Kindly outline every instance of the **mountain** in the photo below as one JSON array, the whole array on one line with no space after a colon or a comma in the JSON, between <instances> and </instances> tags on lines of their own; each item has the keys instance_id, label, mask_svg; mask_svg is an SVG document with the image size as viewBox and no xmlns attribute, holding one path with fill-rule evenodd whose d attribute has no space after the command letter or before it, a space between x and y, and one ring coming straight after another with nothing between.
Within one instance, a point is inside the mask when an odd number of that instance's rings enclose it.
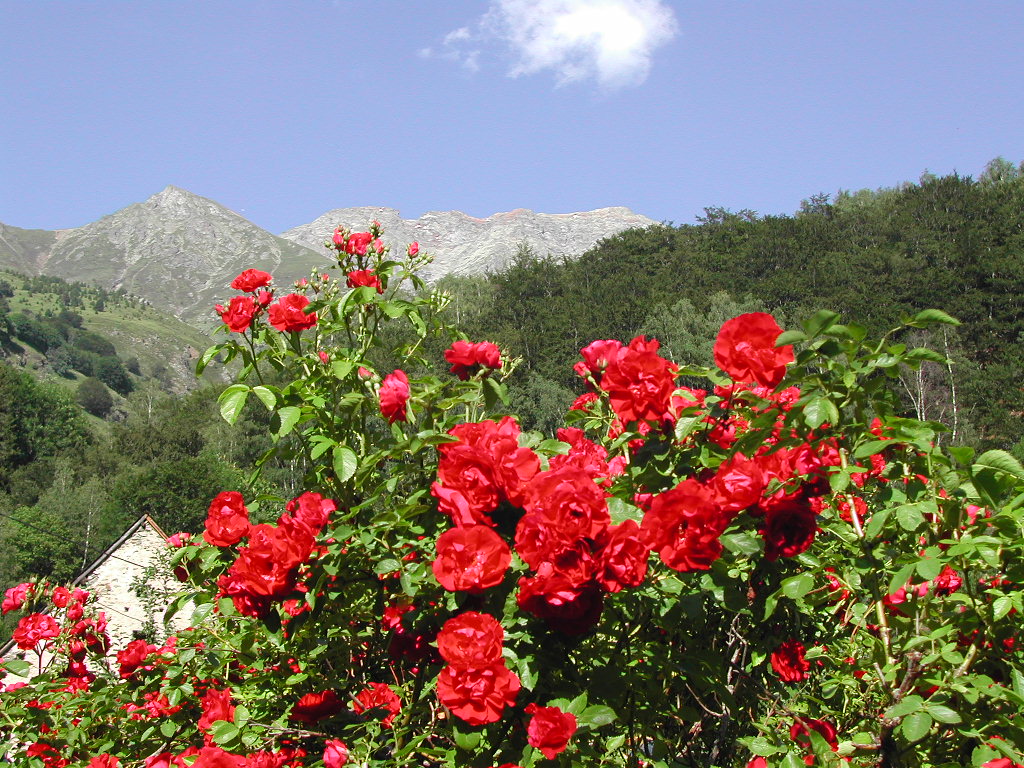
<instances>
[{"instance_id":1,"label":"mountain","mask_svg":"<svg viewBox=\"0 0 1024 768\"><path fill-rule=\"evenodd\" d=\"M606 208L590 212L563 214L539 214L523 209L479 219L457 211L428 213L415 220L404 220L395 209L376 207L348 208L330 211L314 221L275 236L214 201L170 185L156 195L79 228L55 231L27 230L0 224L0 267L32 275L50 275L114 290L122 289L199 328L210 329L216 324L212 307L230 296L229 282L243 269L258 268L273 274L278 285L285 286L330 262L323 246L338 225L364 231L375 218L383 224L386 241L395 248L397 257L412 240L435 258L424 277L432 281L446 274L476 274L503 269L523 242L539 256L554 255L578 256L603 239L627 229L652 225L655 221L624 208Z\"/></svg>"},{"instance_id":2,"label":"mountain","mask_svg":"<svg viewBox=\"0 0 1024 768\"><path fill-rule=\"evenodd\" d=\"M384 240L398 256L408 243L417 241L422 251L434 255L434 262L426 269L425 279L435 280L447 274L469 275L502 270L516 253L520 244L527 244L537 256L558 255L577 257L604 239L627 229L649 227L657 222L622 207L610 207L587 212L560 214L545 214L523 209L500 213L481 219L457 211L429 212L415 220L403 219L397 210L389 208L357 207L332 210L308 224L291 229L281 234L282 238L310 248L320 248L338 225L364 231L372 220L380 221L384 229Z\"/></svg>"},{"instance_id":3,"label":"mountain","mask_svg":"<svg viewBox=\"0 0 1024 768\"><path fill-rule=\"evenodd\" d=\"M134 204L81 228L59 232L50 251L38 261L41 273L94 284L110 289L121 288L186 321L201 327L213 324L212 307L229 293L228 282L242 270L254 266L274 274L288 283L306 274L323 260L317 253L276 237L215 202L171 186L141 203Z\"/></svg>"}]
</instances>

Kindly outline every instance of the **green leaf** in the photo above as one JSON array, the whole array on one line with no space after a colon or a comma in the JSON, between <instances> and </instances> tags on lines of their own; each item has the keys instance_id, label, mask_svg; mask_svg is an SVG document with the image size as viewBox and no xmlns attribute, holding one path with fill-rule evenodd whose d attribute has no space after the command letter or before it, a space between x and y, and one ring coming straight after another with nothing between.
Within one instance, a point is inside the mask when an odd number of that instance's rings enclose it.
<instances>
[{"instance_id":1,"label":"green leaf","mask_svg":"<svg viewBox=\"0 0 1024 768\"><path fill-rule=\"evenodd\" d=\"M943 364L948 363L948 359L936 351L922 347L913 349L904 354L904 359L912 361L925 361Z\"/></svg>"},{"instance_id":2,"label":"green leaf","mask_svg":"<svg viewBox=\"0 0 1024 768\"><path fill-rule=\"evenodd\" d=\"M376 564L374 570L377 575L392 573L401 569L401 563L396 559L389 559L391 558L382 560Z\"/></svg>"},{"instance_id":3,"label":"green leaf","mask_svg":"<svg viewBox=\"0 0 1024 768\"><path fill-rule=\"evenodd\" d=\"M775 346L778 347L805 341L807 340L807 336L802 330L786 330L776 339Z\"/></svg>"},{"instance_id":4,"label":"green leaf","mask_svg":"<svg viewBox=\"0 0 1024 768\"><path fill-rule=\"evenodd\" d=\"M10 673L24 678L32 668L32 664L26 660L14 658L3 663L3 667Z\"/></svg>"},{"instance_id":5,"label":"green leaf","mask_svg":"<svg viewBox=\"0 0 1024 768\"><path fill-rule=\"evenodd\" d=\"M235 741L239 734L239 728L235 723L224 720L218 720L212 724L211 731L211 735L213 739L219 746L228 745Z\"/></svg>"},{"instance_id":6,"label":"green leaf","mask_svg":"<svg viewBox=\"0 0 1024 768\"><path fill-rule=\"evenodd\" d=\"M904 530L913 531L922 525L924 521L924 517L918 504L902 505L896 509L895 512L900 525Z\"/></svg>"},{"instance_id":7,"label":"green leaf","mask_svg":"<svg viewBox=\"0 0 1024 768\"><path fill-rule=\"evenodd\" d=\"M344 445L337 445L332 449L333 464L333 468L339 482L346 482L354 476L358 465L357 457L354 451L350 448Z\"/></svg>"},{"instance_id":8,"label":"green leaf","mask_svg":"<svg viewBox=\"0 0 1024 768\"><path fill-rule=\"evenodd\" d=\"M833 325L839 318L838 314L829 310L820 310L803 325L808 336L812 337L816 336ZM777 341L776 346L779 346Z\"/></svg>"},{"instance_id":9,"label":"green leaf","mask_svg":"<svg viewBox=\"0 0 1024 768\"><path fill-rule=\"evenodd\" d=\"M219 344L210 347L204 351L199 361L197 362L196 371L197 376L201 375L210 362L216 357L221 350L225 348L226 344Z\"/></svg>"},{"instance_id":10,"label":"green leaf","mask_svg":"<svg viewBox=\"0 0 1024 768\"><path fill-rule=\"evenodd\" d=\"M310 450L310 457L313 461L317 459L336 444L334 440L322 435L316 435L311 440L312 446Z\"/></svg>"},{"instance_id":11,"label":"green leaf","mask_svg":"<svg viewBox=\"0 0 1024 768\"><path fill-rule=\"evenodd\" d=\"M280 426L277 432L278 437L282 437L291 432L301 416L301 409L296 406L285 406L278 410L277 414L280 420Z\"/></svg>"},{"instance_id":12,"label":"green leaf","mask_svg":"<svg viewBox=\"0 0 1024 768\"><path fill-rule=\"evenodd\" d=\"M340 380L345 379L351 371L353 367L353 363L348 360L336 360L331 363L331 371L334 377Z\"/></svg>"},{"instance_id":13,"label":"green leaf","mask_svg":"<svg viewBox=\"0 0 1024 768\"><path fill-rule=\"evenodd\" d=\"M458 727L454 729L455 742L458 748L468 752L475 751L480 744L483 734L479 731L471 731L467 732Z\"/></svg>"},{"instance_id":14,"label":"green leaf","mask_svg":"<svg viewBox=\"0 0 1024 768\"><path fill-rule=\"evenodd\" d=\"M814 586L814 578L810 573L806 572L786 579L781 583L781 590L784 595L792 600L798 600L808 593Z\"/></svg>"},{"instance_id":15,"label":"green leaf","mask_svg":"<svg viewBox=\"0 0 1024 768\"><path fill-rule=\"evenodd\" d=\"M1008 595L1002 595L994 600L992 604L993 620L998 621L1006 616L1013 609L1013 601Z\"/></svg>"},{"instance_id":16,"label":"green leaf","mask_svg":"<svg viewBox=\"0 0 1024 768\"><path fill-rule=\"evenodd\" d=\"M933 579L939 575L943 569L944 564L941 560L934 558L927 558L920 561L916 564L916 572L924 579L929 580Z\"/></svg>"},{"instance_id":17,"label":"green leaf","mask_svg":"<svg viewBox=\"0 0 1024 768\"><path fill-rule=\"evenodd\" d=\"M827 422L833 425L837 424L839 417L838 411L835 405L828 399L822 397L818 397L811 400L804 406L803 411L804 420L807 425L813 429L820 427L823 423Z\"/></svg>"},{"instance_id":18,"label":"green leaf","mask_svg":"<svg viewBox=\"0 0 1024 768\"><path fill-rule=\"evenodd\" d=\"M927 735L932 725L932 717L925 711L919 711L906 716L901 722L900 729L903 735L909 742L913 743L919 741Z\"/></svg>"},{"instance_id":19,"label":"green leaf","mask_svg":"<svg viewBox=\"0 0 1024 768\"><path fill-rule=\"evenodd\" d=\"M926 309L916 314L913 319L912 324L931 324L936 323L957 326L961 324L959 320L938 309Z\"/></svg>"},{"instance_id":20,"label":"green leaf","mask_svg":"<svg viewBox=\"0 0 1024 768\"><path fill-rule=\"evenodd\" d=\"M996 449L987 451L981 455L973 466L975 473L981 469L991 469L1011 475L1024 481L1024 468L1013 455L1005 451Z\"/></svg>"},{"instance_id":21,"label":"green leaf","mask_svg":"<svg viewBox=\"0 0 1024 768\"><path fill-rule=\"evenodd\" d=\"M780 768L806 768L802 755L796 752L789 752L782 761Z\"/></svg>"},{"instance_id":22,"label":"green leaf","mask_svg":"<svg viewBox=\"0 0 1024 768\"><path fill-rule=\"evenodd\" d=\"M160 726L161 734L166 738L170 738L178 731L179 724L173 720L169 719L164 719Z\"/></svg>"},{"instance_id":23,"label":"green leaf","mask_svg":"<svg viewBox=\"0 0 1024 768\"><path fill-rule=\"evenodd\" d=\"M225 389L218 398L218 402L222 418L229 424L234 424L237 420L244 406L251 388L244 384L233 384Z\"/></svg>"},{"instance_id":24,"label":"green leaf","mask_svg":"<svg viewBox=\"0 0 1024 768\"><path fill-rule=\"evenodd\" d=\"M924 702L921 696L915 695L908 695L899 702L890 707L885 713L885 718L897 718L905 716L918 711L923 707Z\"/></svg>"},{"instance_id":25,"label":"green leaf","mask_svg":"<svg viewBox=\"0 0 1024 768\"><path fill-rule=\"evenodd\" d=\"M252 388L252 392L258 397L268 410L273 410L277 401L277 397L274 391L267 387L262 385L259 385Z\"/></svg>"},{"instance_id":26,"label":"green leaf","mask_svg":"<svg viewBox=\"0 0 1024 768\"><path fill-rule=\"evenodd\" d=\"M917 563L909 563L903 567L893 575L888 588L888 594L892 595L898 590L906 586L909 580L917 568Z\"/></svg>"},{"instance_id":27,"label":"green leaf","mask_svg":"<svg viewBox=\"0 0 1024 768\"><path fill-rule=\"evenodd\" d=\"M893 440L872 440L858 446L853 453L854 458L858 459L867 457L881 452L886 448L894 445Z\"/></svg>"},{"instance_id":28,"label":"green leaf","mask_svg":"<svg viewBox=\"0 0 1024 768\"><path fill-rule=\"evenodd\" d=\"M938 704L927 704L927 711L935 721L948 724L956 724L961 722L961 718L957 712L947 706Z\"/></svg>"},{"instance_id":29,"label":"green leaf","mask_svg":"<svg viewBox=\"0 0 1024 768\"><path fill-rule=\"evenodd\" d=\"M733 534L725 534L720 536L720 540L724 547L731 552L746 555L752 555L761 551L762 547L762 542L761 538L749 532L740 532Z\"/></svg>"},{"instance_id":30,"label":"green leaf","mask_svg":"<svg viewBox=\"0 0 1024 768\"><path fill-rule=\"evenodd\" d=\"M773 745L763 736L756 736L747 743L748 748L754 755L767 757L776 754L781 750L777 747Z\"/></svg>"},{"instance_id":31,"label":"green leaf","mask_svg":"<svg viewBox=\"0 0 1024 768\"><path fill-rule=\"evenodd\" d=\"M864 529L866 539L871 540L875 539L882 531L892 513L893 508L884 508L872 514L871 518L868 522Z\"/></svg>"},{"instance_id":32,"label":"green leaf","mask_svg":"<svg viewBox=\"0 0 1024 768\"><path fill-rule=\"evenodd\" d=\"M615 711L610 707L602 705L591 705L577 716L578 725L585 728L597 728L614 722L617 718Z\"/></svg>"}]
</instances>

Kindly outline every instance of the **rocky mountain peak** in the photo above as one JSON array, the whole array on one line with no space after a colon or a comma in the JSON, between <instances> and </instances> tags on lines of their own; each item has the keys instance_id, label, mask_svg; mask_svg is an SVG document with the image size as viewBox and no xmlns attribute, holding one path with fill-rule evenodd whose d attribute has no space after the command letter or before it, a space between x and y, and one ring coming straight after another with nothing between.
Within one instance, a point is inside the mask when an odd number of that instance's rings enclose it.
<instances>
[{"instance_id":1,"label":"rocky mountain peak","mask_svg":"<svg viewBox=\"0 0 1024 768\"><path fill-rule=\"evenodd\" d=\"M544 214L521 208L494 214L483 219L457 211L430 211L415 219L403 219L397 210L390 208L357 207L332 210L308 224L283 232L280 237L311 248L319 248L338 225L364 231L372 220L380 221L384 229L384 242L400 253L409 242L418 241L422 249L435 257L426 274L427 280L435 280L446 274L482 274L503 269L514 257L522 243L539 256L551 255L577 257L604 239L627 229L654 225L655 221L623 207L609 207L592 211L561 214Z\"/></svg>"}]
</instances>

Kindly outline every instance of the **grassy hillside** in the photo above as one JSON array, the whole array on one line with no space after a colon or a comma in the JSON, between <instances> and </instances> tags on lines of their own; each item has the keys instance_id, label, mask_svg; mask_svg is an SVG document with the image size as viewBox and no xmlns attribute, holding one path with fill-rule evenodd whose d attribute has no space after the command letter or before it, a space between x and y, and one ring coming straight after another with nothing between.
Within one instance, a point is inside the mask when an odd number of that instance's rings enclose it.
<instances>
[{"instance_id":1,"label":"grassy hillside","mask_svg":"<svg viewBox=\"0 0 1024 768\"><path fill-rule=\"evenodd\" d=\"M112 344L118 357L127 364L137 382L153 380L166 392L180 394L195 389L199 384L194 375L195 360L212 342L210 337L181 321L129 296L62 282L52 278L33 278L13 272L0 272L0 279L13 288L13 295L6 298L9 316L20 314L39 319L54 318L64 311L70 311L81 317L81 329L100 335ZM53 372L47 351L38 349L11 328L11 340L6 346L8 361L44 376ZM72 385L82 376L73 374L56 378ZM215 376L212 370L206 378Z\"/></svg>"}]
</instances>

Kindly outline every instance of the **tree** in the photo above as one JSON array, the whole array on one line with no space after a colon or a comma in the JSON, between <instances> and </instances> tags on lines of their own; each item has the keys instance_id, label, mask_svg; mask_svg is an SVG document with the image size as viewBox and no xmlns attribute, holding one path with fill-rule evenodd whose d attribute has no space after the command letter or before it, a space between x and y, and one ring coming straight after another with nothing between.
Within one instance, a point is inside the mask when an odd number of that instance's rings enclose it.
<instances>
[{"instance_id":1,"label":"tree","mask_svg":"<svg viewBox=\"0 0 1024 768\"><path fill-rule=\"evenodd\" d=\"M106 386L98 379L94 377L86 377L79 383L76 396L77 402L89 413L100 418L105 418L113 407L114 401Z\"/></svg>"}]
</instances>

